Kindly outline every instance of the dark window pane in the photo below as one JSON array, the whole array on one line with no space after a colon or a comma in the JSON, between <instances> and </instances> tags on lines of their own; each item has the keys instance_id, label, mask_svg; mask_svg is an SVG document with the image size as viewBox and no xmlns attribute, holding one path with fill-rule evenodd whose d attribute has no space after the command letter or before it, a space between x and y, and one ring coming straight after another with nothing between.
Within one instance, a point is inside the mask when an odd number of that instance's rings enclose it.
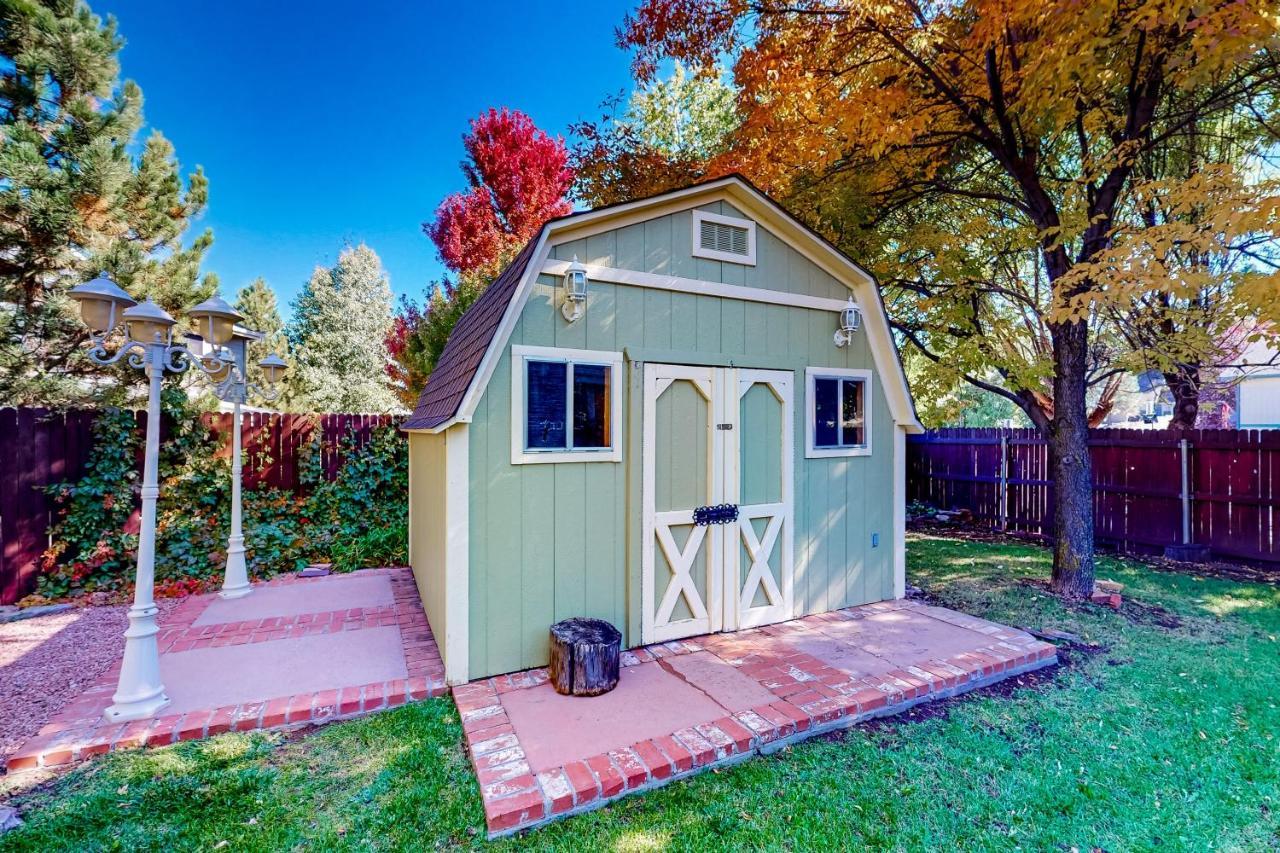
<instances>
[{"instance_id":1,"label":"dark window pane","mask_svg":"<svg viewBox=\"0 0 1280 853\"><path fill-rule=\"evenodd\" d=\"M864 445L864 412L863 399L864 383L859 380L843 380L843 400L841 424L841 443L845 446L857 446Z\"/></svg>"},{"instance_id":2,"label":"dark window pane","mask_svg":"<svg viewBox=\"0 0 1280 853\"><path fill-rule=\"evenodd\" d=\"M529 449L562 449L566 447L566 403L567 365L562 362L531 361L527 361L526 425L526 444Z\"/></svg>"},{"instance_id":3,"label":"dark window pane","mask_svg":"<svg viewBox=\"0 0 1280 853\"><path fill-rule=\"evenodd\" d=\"M610 446L610 408L609 367L604 365L574 364L573 428L573 444L575 448L605 448Z\"/></svg>"},{"instance_id":4,"label":"dark window pane","mask_svg":"<svg viewBox=\"0 0 1280 853\"><path fill-rule=\"evenodd\" d=\"M838 446L839 434L838 430L839 408L839 379L815 378L814 383L814 443L815 447L831 447Z\"/></svg>"}]
</instances>

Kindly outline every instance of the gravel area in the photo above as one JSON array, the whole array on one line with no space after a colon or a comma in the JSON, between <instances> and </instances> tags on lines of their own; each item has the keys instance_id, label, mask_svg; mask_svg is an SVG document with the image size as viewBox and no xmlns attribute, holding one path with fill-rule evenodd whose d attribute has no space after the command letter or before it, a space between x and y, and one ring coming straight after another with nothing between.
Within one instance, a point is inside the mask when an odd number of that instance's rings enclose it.
<instances>
[{"instance_id":1,"label":"gravel area","mask_svg":"<svg viewBox=\"0 0 1280 853\"><path fill-rule=\"evenodd\" d=\"M53 615L0 624L0 759L8 755L39 730L50 718L95 681L120 658L123 650L123 632L127 624L127 606L83 607ZM158 603L161 621L183 599L161 599Z\"/></svg>"}]
</instances>

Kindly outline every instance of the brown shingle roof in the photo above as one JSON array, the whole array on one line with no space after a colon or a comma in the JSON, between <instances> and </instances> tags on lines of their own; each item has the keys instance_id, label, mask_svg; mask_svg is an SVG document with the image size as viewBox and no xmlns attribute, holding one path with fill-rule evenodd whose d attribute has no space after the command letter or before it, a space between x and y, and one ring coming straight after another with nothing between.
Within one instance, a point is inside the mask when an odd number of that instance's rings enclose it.
<instances>
[{"instance_id":1,"label":"brown shingle roof","mask_svg":"<svg viewBox=\"0 0 1280 853\"><path fill-rule=\"evenodd\" d=\"M411 416L400 426L403 430L433 429L454 416L501 322L503 316L534 253L539 239L536 234L510 264L486 289L473 305L466 310L451 333L439 360L428 381Z\"/></svg>"}]
</instances>

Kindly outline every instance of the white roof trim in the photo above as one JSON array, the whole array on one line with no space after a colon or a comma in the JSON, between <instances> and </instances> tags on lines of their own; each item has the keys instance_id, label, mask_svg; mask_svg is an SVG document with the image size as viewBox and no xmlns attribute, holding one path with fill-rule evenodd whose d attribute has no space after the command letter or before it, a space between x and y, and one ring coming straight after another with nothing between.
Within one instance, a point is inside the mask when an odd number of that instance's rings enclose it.
<instances>
[{"instance_id":1,"label":"white roof trim","mask_svg":"<svg viewBox=\"0 0 1280 853\"><path fill-rule=\"evenodd\" d=\"M543 225L536 247L482 359L453 417L426 432L439 433L458 423L469 423L527 302L533 286L546 263L552 245L620 227L618 220L652 218L714 201L724 199L771 228L774 234L850 289L859 305L864 307L864 327L894 422L911 434L925 431L915 414L906 379L893 342L886 312L873 276L825 241L820 239L772 201L736 176L728 177L650 198L577 214Z\"/></svg>"}]
</instances>

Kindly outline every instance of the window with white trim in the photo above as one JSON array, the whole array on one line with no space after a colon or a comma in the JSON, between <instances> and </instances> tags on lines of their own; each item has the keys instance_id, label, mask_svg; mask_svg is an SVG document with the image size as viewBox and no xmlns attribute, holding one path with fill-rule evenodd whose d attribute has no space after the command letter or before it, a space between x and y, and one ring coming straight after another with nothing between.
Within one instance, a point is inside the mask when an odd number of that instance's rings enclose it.
<instances>
[{"instance_id":1,"label":"window with white trim","mask_svg":"<svg viewBox=\"0 0 1280 853\"><path fill-rule=\"evenodd\" d=\"M621 353L518 346L512 348L512 464L570 461L621 461L621 376L622 358Z\"/></svg>"},{"instance_id":2,"label":"window with white trim","mask_svg":"<svg viewBox=\"0 0 1280 853\"><path fill-rule=\"evenodd\" d=\"M807 414L806 435L806 458L842 457L870 455L871 451L871 370L861 369L807 368L806 373L806 410Z\"/></svg>"},{"instance_id":3,"label":"window with white trim","mask_svg":"<svg viewBox=\"0 0 1280 853\"><path fill-rule=\"evenodd\" d=\"M756 265L756 223L750 220L717 214L695 209L692 213L692 255L698 257L746 265Z\"/></svg>"}]
</instances>

